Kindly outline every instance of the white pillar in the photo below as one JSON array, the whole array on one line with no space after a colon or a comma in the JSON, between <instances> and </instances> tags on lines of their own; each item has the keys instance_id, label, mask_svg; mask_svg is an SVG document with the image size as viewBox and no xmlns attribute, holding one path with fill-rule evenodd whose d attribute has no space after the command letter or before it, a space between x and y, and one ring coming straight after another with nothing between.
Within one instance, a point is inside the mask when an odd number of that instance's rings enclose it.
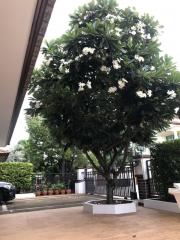
<instances>
[{"instance_id":1,"label":"white pillar","mask_svg":"<svg viewBox=\"0 0 180 240\"><path fill-rule=\"evenodd\" d=\"M85 184L85 178L84 180L85 176L85 169L78 169L77 172L77 180L75 184L75 193L78 194L84 194L86 193Z\"/></svg>"},{"instance_id":2,"label":"white pillar","mask_svg":"<svg viewBox=\"0 0 180 240\"><path fill-rule=\"evenodd\" d=\"M178 139L178 135L177 131L174 131L174 139Z\"/></svg>"}]
</instances>

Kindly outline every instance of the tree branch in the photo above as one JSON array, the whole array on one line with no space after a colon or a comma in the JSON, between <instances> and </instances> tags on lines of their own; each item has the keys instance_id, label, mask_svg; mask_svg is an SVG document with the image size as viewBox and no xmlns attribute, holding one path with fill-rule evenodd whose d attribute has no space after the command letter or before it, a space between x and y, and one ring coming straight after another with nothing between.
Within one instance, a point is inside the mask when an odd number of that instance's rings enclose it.
<instances>
[{"instance_id":1,"label":"tree branch","mask_svg":"<svg viewBox=\"0 0 180 240\"><path fill-rule=\"evenodd\" d=\"M108 165L108 169L112 166L118 153L118 152L116 147L112 148L114 149L114 154L112 158L111 156L111 160L109 164Z\"/></svg>"},{"instance_id":2,"label":"tree branch","mask_svg":"<svg viewBox=\"0 0 180 240\"><path fill-rule=\"evenodd\" d=\"M116 177L120 174L121 170L122 172L122 167L124 167L124 165L128 156L129 143L128 143L125 148L124 151L124 156L118 171L113 175Z\"/></svg>"},{"instance_id":3,"label":"tree branch","mask_svg":"<svg viewBox=\"0 0 180 240\"><path fill-rule=\"evenodd\" d=\"M97 171L102 174L104 173L100 170L100 169L94 162L92 158L90 156L86 150L85 154L87 158L91 164L95 169Z\"/></svg>"},{"instance_id":4,"label":"tree branch","mask_svg":"<svg viewBox=\"0 0 180 240\"><path fill-rule=\"evenodd\" d=\"M93 153L96 157L103 169L106 174L107 168L106 164L105 166L106 161L104 161L104 159L101 154L101 153L95 150L92 150Z\"/></svg>"}]
</instances>

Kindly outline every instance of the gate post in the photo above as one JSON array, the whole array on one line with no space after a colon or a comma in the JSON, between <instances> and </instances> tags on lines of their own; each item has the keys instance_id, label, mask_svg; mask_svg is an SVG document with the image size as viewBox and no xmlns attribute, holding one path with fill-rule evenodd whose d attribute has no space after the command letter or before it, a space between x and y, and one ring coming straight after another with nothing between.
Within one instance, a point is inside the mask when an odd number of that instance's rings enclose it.
<instances>
[{"instance_id":1,"label":"gate post","mask_svg":"<svg viewBox=\"0 0 180 240\"><path fill-rule=\"evenodd\" d=\"M77 169L77 179L75 183L75 193L78 194L84 194L86 193L85 180L85 169Z\"/></svg>"}]
</instances>

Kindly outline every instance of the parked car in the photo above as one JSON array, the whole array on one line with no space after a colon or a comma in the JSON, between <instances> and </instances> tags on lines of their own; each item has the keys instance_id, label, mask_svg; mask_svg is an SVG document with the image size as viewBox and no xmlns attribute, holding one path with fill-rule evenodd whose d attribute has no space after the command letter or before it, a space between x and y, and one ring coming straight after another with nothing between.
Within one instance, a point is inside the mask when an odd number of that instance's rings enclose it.
<instances>
[{"instance_id":1,"label":"parked car","mask_svg":"<svg viewBox=\"0 0 180 240\"><path fill-rule=\"evenodd\" d=\"M0 182L0 202L5 201L5 202L8 201L13 200L15 197L16 192L15 185L14 187L11 183L5 182Z\"/></svg>"}]
</instances>

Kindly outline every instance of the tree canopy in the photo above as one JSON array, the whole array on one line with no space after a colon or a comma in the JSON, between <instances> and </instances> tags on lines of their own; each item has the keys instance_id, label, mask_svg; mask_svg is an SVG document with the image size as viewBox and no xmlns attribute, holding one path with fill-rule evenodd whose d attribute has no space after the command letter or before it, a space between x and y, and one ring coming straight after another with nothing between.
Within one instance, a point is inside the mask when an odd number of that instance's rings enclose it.
<instances>
[{"instance_id":1,"label":"tree canopy","mask_svg":"<svg viewBox=\"0 0 180 240\"><path fill-rule=\"evenodd\" d=\"M162 55L158 39L159 23L147 14L141 16L133 9L120 9L115 0L97 0L79 8L75 13L71 15L70 28L63 36L48 43L43 49L44 61L41 67L34 72L30 86L30 92L32 96L30 113L42 115L56 139L64 139L68 144L76 145L86 153L94 167L105 176L108 182L110 174L123 164L127 156L128 147L131 142L142 145L151 142L155 132L165 129L175 114L175 109L179 107L180 99L178 74L170 57ZM88 153L90 150L98 160L100 167L94 164ZM124 154L120 164L118 154Z\"/></svg>"}]
</instances>

